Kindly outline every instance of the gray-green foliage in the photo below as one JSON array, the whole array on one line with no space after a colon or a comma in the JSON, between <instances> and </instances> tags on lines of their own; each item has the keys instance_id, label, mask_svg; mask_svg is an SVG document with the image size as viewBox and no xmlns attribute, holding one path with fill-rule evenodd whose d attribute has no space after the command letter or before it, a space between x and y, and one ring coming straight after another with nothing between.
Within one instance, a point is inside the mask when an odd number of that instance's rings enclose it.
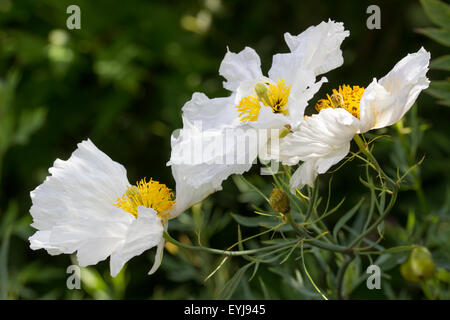
<instances>
[{"instance_id":1,"label":"gray-green foliage","mask_svg":"<svg viewBox=\"0 0 450 320\"><path fill-rule=\"evenodd\" d=\"M421 3L427 15L434 24L436 24L436 27L432 27L419 29L420 32L437 42L447 47L450 47L450 5L440 0L421 0ZM450 80L447 73L445 80L433 80L430 85L430 87L427 91L428 93L438 99L439 99L438 103L446 106L450 106ZM431 61L430 68L439 70L450 71L450 56L449 54L435 58Z\"/></svg>"}]
</instances>

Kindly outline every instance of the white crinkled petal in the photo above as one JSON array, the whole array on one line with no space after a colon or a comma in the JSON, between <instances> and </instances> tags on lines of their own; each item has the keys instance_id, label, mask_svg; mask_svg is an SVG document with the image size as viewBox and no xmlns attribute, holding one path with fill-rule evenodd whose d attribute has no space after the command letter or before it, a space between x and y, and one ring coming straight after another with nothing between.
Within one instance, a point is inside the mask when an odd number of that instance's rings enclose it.
<instances>
[{"instance_id":1,"label":"white crinkled petal","mask_svg":"<svg viewBox=\"0 0 450 320\"><path fill-rule=\"evenodd\" d=\"M300 161L305 161L309 159L318 159L332 155L341 148L346 147L355 134L358 128L358 120L345 110L340 108L336 109L329 108L321 110L321 112L305 118L298 128L292 133L281 139L280 147L281 159L284 164L290 165L294 165Z\"/></svg>"},{"instance_id":2,"label":"white crinkled petal","mask_svg":"<svg viewBox=\"0 0 450 320\"><path fill-rule=\"evenodd\" d=\"M329 20L328 22L322 22L316 26L312 26L297 36L293 36L287 32L285 35L285 40L292 53L298 52L302 60L301 66L305 69L313 70L316 76L325 73L338 67L343 64L343 57L340 47L344 39L350 35L349 31L344 29L343 23Z\"/></svg>"},{"instance_id":3,"label":"white crinkled petal","mask_svg":"<svg viewBox=\"0 0 450 320\"><path fill-rule=\"evenodd\" d=\"M303 90L310 84L314 83L315 79L315 75L312 69L304 68L302 64L303 58L301 52L296 52L292 53L285 53L275 54L273 57L272 65L268 73L270 79L274 81L278 79L284 79L287 86L288 85L295 85L299 88Z\"/></svg>"},{"instance_id":4,"label":"white crinkled petal","mask_svg":"<svg viewBox=\"0 0 450 320\"><path fill-rule=\"evenodd\" d=\"M181 130L172 135L172 151L170 160L167 165L177 165L179 169L183 174L187 183L197 188L206 183L214 182L215 188L219 186L223 180L233 173L241 173L248 170L256 157L258 148L256 139L258 138L257 131L249 127L233 129L200 131L195 128Z\"/></svg>"},{"instance_id":5,"label":"white crinkled petal","mask_svg":"<svg viewBox=\"0 0 450 320\"><path fill-rule=\"evenodd\" d=\"M360 131L365 132L371 129L375 129L389 126L400 120L411 107L414 103L422 90L427 88L430 82L426 76L428 69L430 57L430 53L422 48L414 54L409 54L397 63L391 71L377 82L374 80L366 89L361 99L360 108L361 127Z\"/></svg>"},{"instance_id":6,"label":"white crinkled petal","mask_svg":"<svg viewBox=\"0 0 450 320\"><path fill-rule=\"evenodd\" d=\"M183 173L188 184L196 188L206 183L213 181L216 188L232 173L242 173L248 170L256 157L257 157L258 145L267 141L267 136L260 137L257 130L241 122L240 127L217 130L202 130L193 126L185 128L175 131L171 138L171 144L172 148L171 157L167 165L178 165L178 172Z\"/></svg>"},{"instance_id":7,"label":"white crinkled petal","mask_svg":"<svg viewBox=\"0 0 450 320\"><path fill-rule=\"evenodd\" d=\"M286 79L289 83L294 83L295 80L301 81L302 78L296 74L300 71L308 70L312 72L314 76L320 75L338 67L343 64L343 58L340 46L344 39L349 35L349 31L344 30L344 24L331 21L323 22L316 26L312 26L297 36L293 36L287 32L285 35L285 40L291 52L286 54L278 54L274 55L271 69L269 71L269 76L271 79L282 78Z\"/></svg>"},{"instance_id":8,"label":"white crinkled petal","mask_svg":"<svg viewBox=\"0 0 450 320\"><path fill-rule=\"evenodd\" d=\"M289 124L289 118L284 115L285 114L279 113L274 113L271 107L263 105L264 104L260 103L261 107L259 111L258 117L257 121L251 121L247 124L256 130L261 129L282 129L285 125Z\"/></svg>"},{"instance_id":9,"label":"white crinkled petal","mask_svg":"<svg viewBox=\"0 0 450 320\"><path fill-rule=\"evenodd\" d=\"M156 251L154 264L153 264L151 269L149 270L148 275L151 275L156 272L159 268L162 262L163 254L164 253L165 241L163 237L159 243L158 243Z\"/></svg>"},{"instance_id":10,"label":"white crinkled petal","mask_svg":"<svg viewBox=\"0 0 450 320\"><path fill-rule=\"evenodd\" d=\"M289 98L286 107L288 114L286 120L294 129L302 121L305 109L307 106L309 101L320 88L322 84L328 80L324 77L316 83L316 77L312 69L307 69L302 66L302 61L301 57L296 56L296 53L291 53L287 54L278 54L274 56L272 68L269 72L270 79L284 79L286 84L290 86Z\"/></svg>"},{"instance_id":11,"label":"white crinkled petal","mask_svg":"<svg viewBox=\"0 0 450 320\"><path fill-rule=\"evenodd\" d=\"M250 169L253 162L257 158L258 144L250 141L258 138L255 130L240 121L236 113L228 119L229 113L223 111L223 116L218 116L218 121L213 124L204 121L200 122L193 120L203 118L202 114L209 114L205 110L212 107L209 102L214 101L209 99L205 96L199 94L191 100L196 100L195 106L189 109L196 109L196 117L187 114L184 118L184 128L175 131L171 138L172 153L168 165L172 166L172 172L176 182L176 203L171 212L171 218L176 217L189 207L202 200L211 193L221 189L222 182L233 174L241 174ZM219 98L226 102L224 108L231 106L234 112L236 110L232 96L228 98ZM220 107L210 113L214 118L214 112L221 112Z\"/></svg>"},{"instance_id":12,"label":"white crinkled petal","mask_svg":"<svg viewBox=\"0 0 450 320\"><path fill-rule=\"evenodd\" d=\"M157 215L155 210L141 206L137 208L138 212L138 216L129 226L125 237L121 246L114 251L111 256L110 261L111 274L113 277L117 275L127 261L149 249L158 245L161 241L164 229L163 226L162 221Z\"/></svg>"},{"instance_id":13,"label":"white crinkled petal","mask_svg":"<svg viewBox=\"0 0 450 320\"><path fill-rule=\"evenodd\" d=\"M43 183L31 192L32 204L30 211L33 218L32 226L39 230L29 238L31 250L46 249L49 254L72 253L77 251L79 262L82 266L94 264L107 258L121 242L129 224L133 217L119 209L114 207L114 203L124 192L128 183L125 167L112 160L95 146L90 140L82 141L67 161L57 159L49 171L52 175L47 177Z\"/></svg>"},{"instance_id":14,"label":"white crinkled petal","mask_svg":"<svg viewBox=\"0 0 450 320\"><path fill-rule=\"evenodd\" d=\"M111 216L111 220L103 219L89 218L69 219L62 224L59 224L52 227L49 242L50 247L57 246L63 253L68 254L77 251L77 258L80 265L83 266L93 265L107 258L122 243L130 224L134 219L132 215L116 208L112 208L110 212Z\"/></svg>"},{"instance_id":15,"label":"white crinkled petal","mask_svg":"<svg viewBox=\"0 0 450 320\"><path fill-rule=\"evenodd\" d=\"M40 249L45 248L50 255L55 255L62 254L63 252L57 244L53 245L50 241L51 230L45 230L43 231L37 231L30 237L29 238L30 243L30 247L32 250L36 250Z\"/></svg>"},{"instance_id":16,"label":"white crinkled petal","mask_svg":"<svg viewBox=\"0 0 450 320\"><path fill-rule=\"evenodd\" d=\"M88 139L78 144L78 147L67 161L57 159L49 170L51 174L41 185L31 192L32 205L30 212L33 218L33 227L39 230L47 230L58 224L63 223L69 219L88 218L92 217L110 219L110 211L118 197L122 196L129 184L124 166L114 161L101 151Z\"/></svg>"},{"instance_id":17,"label":"white crinkled petal","mask_svg":"<svg viewBox=\"0 0 450 320\"><path fill-rule=\"evenodd\" d=\"M234 96L210 99L204 93L194 93L191 100L186 103L182 109L183 127L188 128L193 126L200 130L219 129L235 127L241 124L238 116L239 114L237 110Z\"/></svg>"},{"instance_id":18,"label":"white crinkled petal","mask_svg":"<svg viewBox=\"0 0 450 320\"><path fill-rule=\"evenodd\" d=\"M247 47L238 53L227 51L219 69L219 74L223 76L227 81L223 84L225 88L231 91L235 91L239 86L242 81L253 80L261 76L262 76L260 59L257 53L251 47Z\"/></svg>"},{"instance_id":19,"label":"white crinkled petal","mask_svg":"<svg viewBox=\"0 0 450 320\"><path fill-rule=\"evenodd\" d=\"M154 263L151 269L149 270L148 275L150 275L156 272L161 264L163 256L165 244L165 239L163 238L160 239L162 240L158 243L154 260ZM167 222L163 224L164 230L165 231L167 231L168 227L168 223Z\"/></svg>"},{"instance_id":20,"label":"white crinkled petal","mask_svg":"<svg viewBox=\"0 0 450 320\"><path fill-rule=\"evenodd\" d=\"M316 76L314 73L313 69L305 68L302 64L302 58L299 52L294 53L282 54L274 55L272 67L269 71L269 77L274 80L281 79L285 80L286 85L291 85L288 103L285 108L289 111L289 119L296 123L301 121L305 109L313 94L318 91L322 83L326 81L326 78L316 83Z\"/></svg>"},{"instance_id":21,"label":"white crinkled petal","mask_svg":"<svg viewBox=\"0 0 450 320\"><path fill-rule=\"evenodd\" d=\"M343 64L343 58L340 46L342 42L350 33L344 29L343 24L334 22L331 20L309 28L297 36L293 36L287 32L285 35L285 40L291 52L274 55L271 69L269 71L269 77L272 79L284 79L288 85L291 85L289 101L286 107L289 112L289 120L292 127L296 128L302 120L305 109L309 101L320 88L322 84L328 80L324 77L319 81L316 82L316 76L338 67Z\"/></svg>"},{"instance_id":22,"label":"white crinkled petal","mask_svg":"<svg viewBox=\"0 0 450 320\"><path fill-rule=\"evenodd\" d=\"M176 204L170 216L175 217L192 205L202 200L211 193L221 189L221 183L233 174L242 174L250 169L257 156L259 143L267 143L268 135L259 136L258 131L251 128L242 128L201 132L194 129L188 130L184 129L178 132L178 136L172 135L172 154L168 165L172 166L172 173L176 182Z\"/></svg>"},{"instance_id":23,"label":"white crinkled petal","mask_svg":"<svg viewBox=\"0 0 450 320\"><path fill-rule=\"evenodd\" d=\"M304 112L307 106L309 101L320 89L322 84L328 82L327 78L323 77L320 80L310 85L304 90L299 90L296 85L298 82L294 84L291 90L289 101L287 107L289 114L288 118L292 129L296 129L303 120Z\"/></svg>"},{"instance_id":24,"label":"white crinkled petal","mask_svg":"<svg viewBox=\"0 0 450 320\"><path fill-rule=\"evenodd\" d=\"M298 167L294 173L291 177L290 182L290 187L291 193L295 194L295 189L300 188L305 185L308 185L312 187L317 176L317 169L315 160L308 160Z\"/></svg>"},{"instance_id":25,"label":"white crinkled petal","mask_svg":"<svg viewBox=\"0 0 450 320\"><path fill-rule=\"evenodd\" d=\"M357 131L359 127L359 120L343 109L324 109L319 113L306 118L293 133L289 134L280 141L280 158L283 163L289 165L295 165L300 161L304 161L304 166L297 174L292 185L299 183L301 187L304 184L310 184L317 173L324 173L333 165L339 162L348 153L350 146L350 142Z\"/></svg>"},{"instance_id":26,"label":"white crinkled petal","mask_svg":"<svg viewBox=\"0 0 450 320\"><path fill-rule=\"evenodd\" d=\"M122 245L129 226L134 219L132 215L119 209L114 206L118 198L122 196L129 184L124 167L111 159L94 145L90 140L82 141L67 161L56 160L54 166L48 170L52 175L46 178L45 182L31 192L31 196L33 204L30 211L34 221L32 226L39 230L29 238L31 250L46 249L49 254L69 254L77 252L78 263L82 266L92 265L107 258L113 252Z\"/></svg>"},{"instance_id":27,"label":"white crinkled petal","mask_svg":"<svg viewBox=\"0 0 450 320\"><path fill-rule=\"evenodd\" d=\"M176 183L176 201L169 213L171 219L172 219L178 216L193 205L205 199L209 195L222 189L221 185L221 181L217 180L206 182L196 187L192 186L189 182L191 177L190 174L194 173L202 169L202 166L176 165L172 164L172 173Z\"/></svg>"}]
</instances>

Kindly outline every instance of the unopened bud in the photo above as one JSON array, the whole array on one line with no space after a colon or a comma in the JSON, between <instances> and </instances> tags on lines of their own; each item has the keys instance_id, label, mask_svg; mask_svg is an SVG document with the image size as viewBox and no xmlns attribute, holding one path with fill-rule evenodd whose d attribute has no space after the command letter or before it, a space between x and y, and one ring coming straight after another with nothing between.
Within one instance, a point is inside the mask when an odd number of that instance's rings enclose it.
<instances>
[{"instance_id":1,"label":"unopened bud","mask_svg":"<svg viewBox=\"0 0 450 320\"><path fill-rule=\"evenodd\" d=\"M289 198L287 194L281 190L277 188L274 188L270 195L269 202L271 207L277 212L284 214L286 214L290 212L290 205Z\"/></svg>"},{"instance_id":2,"label":"unopened bud","mask_svg":"<svg viewBox=\"0 0 450 320\"><path fill-rule=\"evenodd\" d=\"M414 282L418 282L427 280L433 277L435 272L435 265L431 254L427 248L423 247L415 247L411 252L410 256L406 262L402 264L400 270L402 275L407 281Z\"/></svg>"},{"instance_id":3,"label":"unopened bud","mask_svg":"<svg viewBox=\"0 0 450 320\"><path fill-rule=\"evenodd\" d=\"M287 135L292 132L292 127L288 124L286 125L285 125L279 136L279 138L283 138Z\"/></svg>"}]
</instances>

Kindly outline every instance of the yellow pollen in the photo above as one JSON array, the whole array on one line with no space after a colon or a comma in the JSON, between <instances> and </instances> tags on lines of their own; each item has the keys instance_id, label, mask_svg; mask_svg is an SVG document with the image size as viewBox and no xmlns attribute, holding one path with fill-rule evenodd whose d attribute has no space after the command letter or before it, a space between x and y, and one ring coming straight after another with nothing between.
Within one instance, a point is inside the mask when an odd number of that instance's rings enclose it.
<instances>
[{"instance_id":1,"label":"yellow pollen","mask_svg":"<svg viewBox=\"0 0 450 320\"><path fill-rule=\"evenodd\" d=\"M167 186L151 179L147 182L145 178L137 182L135 186L129 186L122 198L118 198L115 206L122 209L127 212L132 214L136 217L138 216L137 207L143 206L154 209L159 217L165 221L167 221L168 216L164 213L176 202L173 200L173 194Z\"/></svg>"},{"instance_id":2,"label":"yellow pollen","mask_svg":"<svg viewBox=\"0 0 450 320\"><path fill-rule=\"evenodd\" d=\"M322 99L317 102L315 109L320 112L320 110L328 108L342 108L346 110L350 113L356 118L360 119L360 99L363 94L365 89L363 87L355 86L351 87L348 85L341 85L338 90L333 89L331 96L327 94L327 99Z\"/></svg>"},{"instance_id":3,"label":"yellow pollen","mask_svg":"<svg viewBox=\"0 0 450 320\"><path fill-rule=\"evenodd\" d=\"M291 86L286 86L284 79L282 80L277 79L276 84L268 83L257 83L254 88L256 95L252 95L242 98L238 106L236 107L240 113L239 116L242 122L255 121L258 119L259 112L261 107L260 102L264 105L272 108L273 113L281 113L284 115L288 115L288 110L284 107L287 105Z\"/></svg>"},{"instance_id":4,"label":"yellow pollen","mask_svg":"<svg viewBox=\"0 0 450 320\"><path fill-rule=\"evenodd\" d=\"M240 112L239 117L240 118L242 122L251 121L256 121L258 118L259 112L261 107L259 101L256 97L252 96L248 96L242 99L241 100L239 106L237 106L238 111Z\"/></svg>"}]
</instances>

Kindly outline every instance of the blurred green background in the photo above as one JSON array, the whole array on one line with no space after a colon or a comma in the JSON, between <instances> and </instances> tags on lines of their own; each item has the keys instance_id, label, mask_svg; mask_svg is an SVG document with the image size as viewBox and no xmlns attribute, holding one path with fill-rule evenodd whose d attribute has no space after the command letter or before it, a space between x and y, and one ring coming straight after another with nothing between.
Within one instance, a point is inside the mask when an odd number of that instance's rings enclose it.
<instances>
[{"instance_id":1,"label":"blurred green background","mask_svg":"<svg viewBox=\"0 0 450 320\"><path fill-rule=\"evenodd\" d=\"M114 279L109 276L109 260L83 270L83 290L68 290L66 269L72 262L68 255L50 257L44 250L32 251L27 240L32 233L29 192L42 183L56 158L67 159L75 149L77 143L89 137L100 149L127 168L130 182L149 176L174 188L170 170L165 164L170 157L170 133L181 126L181 108L195 91L205 92L210 98L226 95L218 69L227 47L236 52L249 45L260 54L264 73L270 68L273 54L288 51L283 39L284 32L296 34L329 18L342 22L351 33L342 46L345 62L343 66L326 74L329 80L311 102L342 83L365 86L375 77L381 78L403 57L423 46L431 52L433 59L449 52L445 41L435 42L419 31L435 25L425 12L419 1L286 1L199 0L195 1L86 1L47 0L25 1L0 0L0 299L7 299L134 299L219 298L223 287L241 264L240 258L232 258L210 279L203 281L221 261L221 257L167 248L162 266L152 277L146 274L152 263L154 252L149 251L129 262L124 272ZM409 189L400 194L398 204L388 220L386 240L396 244L418 243L429 247L439 268L450 269L448 248L450 232L449 219L450 191L449 186L449 107L435 101L449 99L449 85L443 81L433 96L421 93L417 108L408 114L403 131L392 128L379 132L392 135L376 144L376 154L383 166L410 165L425 155L425 159ZM185 243L194 242L201 229L202 244L223 249L237 241L237 224L230 213L253 216L249 203L257 204L260 199L230 178L224 184L224 191L217 193L169 225L170 233ZM258 298L299 299L310 298L287 277L264 266L252 282L242 281L232 298ZM406 257L399 257L392 265L392 271L380 290L370 291L361 286L350 297L355 299L444 298L449 296L427 294L420 285L408 283L400 276L399 265ZM334 176L333 183L337 200L346 194L350 202L359 196L358 168L355 161ZM81 30L66 29L66 7L76 3L81 9ZM372 3L381 7L381 30L368 30L366 9ZM269 193L271 177L259 177L257 166L247 176ZM444 80L448 75L448 66L428 73L430 80ZM257 232L251 229L243 232L249 235ZM402 149L401 139L409 141Z\"/></svg>"}]
</instances>

